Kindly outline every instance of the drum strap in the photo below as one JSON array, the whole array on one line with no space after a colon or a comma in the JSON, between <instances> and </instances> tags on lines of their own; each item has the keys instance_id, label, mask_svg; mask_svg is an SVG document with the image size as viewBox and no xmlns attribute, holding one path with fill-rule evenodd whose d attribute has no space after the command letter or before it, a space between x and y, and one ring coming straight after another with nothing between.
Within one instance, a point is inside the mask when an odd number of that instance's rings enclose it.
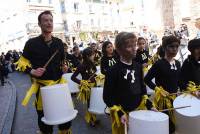
<instances>
[{"instance_id":1,"label":"drum strap","mask_svg":"<svg viewBox=\"0 0 200 134\"><path fill-rule=\"evenodd\" d=\"M25 106L27 105L32 95L37 93L40 87L43 86L47 86L57 84L59 83L60 84L66 83L66 80L62 77L61 79L56 81L52 80L41 80L33 78L33 81L31 86L28 90L22 102L22 105ZM42 105L41 94L39 91L39 96L37 100L36 101L37 106L37 110L42 110Z\"/></svg>"},{"instance_id":2,"label":"drum strap","mask_svg":"<svg viewBox=\"0 0 200 134\"><path fill-rule=\"evenodd\" d=\"M77 99L78 99L84 103L88 103L88 101L90 97L91 89L95 84L96 83L92 83L87 80L81 80L81 82L79 86L80 91L77 97Z\"/></svg>"}]
</instances>

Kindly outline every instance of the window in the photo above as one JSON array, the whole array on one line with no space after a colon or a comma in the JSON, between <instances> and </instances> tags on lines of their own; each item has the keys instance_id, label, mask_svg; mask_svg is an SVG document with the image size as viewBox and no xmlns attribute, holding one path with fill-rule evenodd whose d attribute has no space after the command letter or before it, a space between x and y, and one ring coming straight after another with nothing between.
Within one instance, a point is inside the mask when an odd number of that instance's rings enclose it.
<instances>
[{"instance_id":1,"label":"window","mask_svg":"<svg viewBox=\"0 0 200 134\"><path fill-rule=\"evenodd\" d=\"M26 0L27 2L31 2L31 0Z\"/></svg>"},{"instance_id":2,"label":"window","mask_svg":"<svg viewBox=\"0 0 200 134\"><path fill-rule=\"evenodd\" d=\"M76 21L77 30L78 29L82 28L81 27L81 20L80 20Z\"/></svg>"},{"instance_id":3,"label":"window","mask_svg":"<svg viewBox=\"0 0 200 134\"><path fill-rule=\"evenodd\" d=\"M74 3L74 11L77 13L79 9L79 3Z\"/></svg>"},{"instance_id":4,"label":"window","mask_svg":"<svg viewBox=\"0 0 200 134\"><path fill-rule=\"evenodd\" d=\"M38 3L42 3L42 0L38 0Z\"/></svg>"},{"instance_id":5,"label":"window","mask_svg":"<svg viewBox=\"0 0 200 134\"><path fill-rule=\"evenodd\" d=\"M120 12L118 8L117 10L117 14L121 13Z\"/></svg>"},{"instance_id":6,"label":"window","mask_svg":"<svg viewBox=\"0 0 200 134\"><path fill-rule=\"evenodd\" d=\"M49 4L52 4L52 0L49 0Z\"/></svg>"},{"instance_id":7,"label":"window","mask_svg":"<svg viewBox=\"0 0 200 134\"><path fill-rule=\"evenodd\" d=\"M130 25L133 26L134 24L133 20L131 23L130 21Z\"/></svg>"},{"instance_id":8,"label":"window","mask_svg":"<svg viewBox=\"0 0 200 134\"><path fill-rule=\"evenodd\" d=\"M63 22L64 23L64 27L65 31L68 31L68 27L67 22L65 19Z\"/></svg>"},{"instance_id":9,"label":"window","mask_svg":"<svg viewBox=\"0 0 200 134\"><path fill-rule=\"evenodd\" d=\"M94 12L92 10L92 5L89 5L89 13L90 13Z\"/></svg>"},{"instance_id":10,"label":"window","mask_svg":"<svg viewBox=\"0 0 200 134\"><path fill-rule=\"evenodd\" d=\"M61 9L61 13L66 13L65 6L65 4L63 0L60 4Z\"/></svg>"},{"instance_id":11,"label":"window","mask_svg":"<svg viewBox=\"0 0 200 134\"><path fill-rule=\"evenodd\" d=\"M95 20L91 19L91 26L94 26L94 21Z\"/></svg>"}]
</instances>

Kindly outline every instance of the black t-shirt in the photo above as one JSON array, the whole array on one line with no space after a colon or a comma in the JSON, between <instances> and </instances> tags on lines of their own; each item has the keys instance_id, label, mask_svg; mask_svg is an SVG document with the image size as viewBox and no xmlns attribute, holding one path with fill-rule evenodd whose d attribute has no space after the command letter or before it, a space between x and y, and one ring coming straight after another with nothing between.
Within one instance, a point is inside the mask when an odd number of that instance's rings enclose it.
<instances>
[{"instance_id":1,"label":"black t-shirt","mask_svg":"<svg viewBox=\"0 0 200 134\"><path fill-rule=\"evenodd\" d=\"M141 50L138 49L137 51L135 60L139 63L142 64L147 63L150 56L148 51L146 50L141 51Z\"/></svg>"},{"instance_id":2,"label":"black t-shirt","mask_svg":"<svg viewBox=\"0 0 200 134\"><path fill-rule=\"evenodd\" d=\"M114 56L110 57L104 56L101 58L101 62L100 66L101 72L102 74L106 74L107 70L111 68L111 67L117 63L117 58Z\"/></svg>"},{"instance_id":3,"label":"black t-shirt","mask_svg":"<svg viewBox=\"0 0 200 134\"><path fill-rule=\"evenodd\" d=\"M180 85L180 89L185 90L187 87L187 85L189 82L190 81L194 82L196 85L200 85L200 63L197 62L199 61L197 61L191 56L189 56L184 62L181 68L180 75L180 79L179 83Z\"/></svg>"},{"instance_id":4,"label":"black t-shirt","mask_svg":"<svg viewBox=\"0 0 200 134\"><path fill-rule=\"evenodd\" d=\"M177 92L178 88L178 82L180 70L180 62L176 60L175 59L175 63L171 65L166 59L162 58L163 59L160 59L154 64L153 65L148 72L144 79L145 83L152 89L153 89L157 86L161 86L167 91L171 93ZM152 82L152 79L155 78L155 83Z\"/></svg>"},{"instance_id":5,"label":"black t-shirt","mask_svg":"<svg viewBox=\"0 0 200 134\"><path fill-rule=\"evenodd\" d=\"M96 74L95 76L96 68L96 66L95 65L90 67L87 66L82 64L79 64L76 70L71 77L72 80L78 84L80 84L81 79L80 81L80 79L77 79L77 77L80 73L82 77L82 80L88 80L89 78L91 82L95 82L94 76L95 78ZM92 78L90 77L93 76Z\"/></svg>"},{"instance_id":6,"label":"black t-shirt","mask_svg":"<svg viewBox=\"0 0 200 134\"><path fill-rule=\"evenodd\" d=\"M105 79L103 95L104 102L106 103L108 107L112 107L114 105L118 105L122 106L124 110L129 112L133 110L138 107L142 99L142 96L146 94L146 89L143 80L143 75L142 66L139 64L133 61L134 62L130 65L125 64L120 61L117 63L107 71Z\"/></svg>"},{"instance_id":7,"label":"black t-shirt","mask_svg":"<svg viewBox=\"0 0 200 134\"><path fill-rule=\"evenodd\" d=\"M22 56L29 60L31 64L33 69L36 69L40 67L43 67L53 54L58 50L58 52L54 57L47 67L45 73L40 77L37 79L48 80L56 80L60 79L63 73L62 72L61 66L64 61L64 49L63 44L61 40L55 37L52 37L52 44L51 42L48 46L46 43L41 34L41 36L36 37L28 40L25 45ZM30 69L27 69L27 72L30 72Z\"/></svg>"}]
</instances>

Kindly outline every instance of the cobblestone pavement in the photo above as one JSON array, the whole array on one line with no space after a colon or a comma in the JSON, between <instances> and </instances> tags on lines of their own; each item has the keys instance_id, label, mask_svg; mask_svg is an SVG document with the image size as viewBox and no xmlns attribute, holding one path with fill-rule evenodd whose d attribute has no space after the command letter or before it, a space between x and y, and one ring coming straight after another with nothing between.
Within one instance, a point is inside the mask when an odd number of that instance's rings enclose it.
<instances>
[{"instance_id":1,"label":"cobblestone pavement","mask_svg":"<svg viewBox=\"0 0 200 134\"><path fill-rule=\"evenodd\" d=\"M17 91L17 102L15 116L12 129L12 134L35 134L38 129L37 124L37 115L34 106L30 103L29 103L27 107L23 107L21 104L23 97L24 97L27 90L30 86L30 81L28 76L24 74L15 72L10 75L10 78L16 87ZM97 119L101 120L99 125L95 127L91 127L85 123L84 118L85 108L86 106L77 101L75 97L73 97L75 107L78 111L78 116L73 120L72 127L73 134L111 134L111 127L110 118L106 115L99 115L98 114ZM54 127L54 133L56 134L57 132L57 127ZM33 96L30 102L32 102L33 102L34 98Z\"/></svg>"}]
</instances>

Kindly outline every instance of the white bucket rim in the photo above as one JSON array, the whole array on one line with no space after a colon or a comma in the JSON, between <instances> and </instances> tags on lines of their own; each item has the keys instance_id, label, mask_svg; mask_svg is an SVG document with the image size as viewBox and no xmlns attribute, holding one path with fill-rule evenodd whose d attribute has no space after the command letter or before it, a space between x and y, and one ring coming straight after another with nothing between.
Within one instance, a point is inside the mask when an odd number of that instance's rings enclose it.
<instances>
[{"instance_id":1,"label":"white bucket rim","mask_svg":"<svg viewBox=\"0 0 200 134\"><path fill-rule=\"evenodd\" d=\"M147 122L159 122L164 121L169 119L169 116L167 114L160 112L158 112L150 110L136 110L138 111L133 111L129 113L129 117L131 117L135 119ZM147 112L155 114L155 113L160 115L163 117L161 118L159 119L161 120L146 120L142 118L136 118L134 117L138 117L134 115L139 113L140 112L145 112L143 113Z\"/></svg>"},{"instance_id":2,"label":"white bucket rim","mask_svg":"<svg viewBox=\"0 0 200 134\"><path fill-rule=\"evenodd\" d=\"M74 119L77 115L78 111L74 109L71 111L71 116L69 116L60 120L54 121L49 121L45 119L47 118L43 117L41 119L45 124L50 125L57 125L65 123L70 121Z\"/></svg>"},{"instance_id":3,"label":"white bucket rim","mask_svg":"<svg viewBox=\"0 0 200 134\"><path fill-rule=\"evenodd\" d=\"M103 111L98 110L94 109L90 109L89 107L88 111L95 114L105 114L105 112Z\"/></svg>"},{"instance_id":4,"label":"white bucket rim","mask_svg":"<svg viewBox=\"0 0 200 134\"><path fill-rule=\"evenodd\" d=\"M41 87L41 90L47 90L52 89L56 89L64 87L68 86L67 85L67 83L62 83L64 84L58 84L52 85Z\"/></svg>"},{"instance_id":5,"label":"white bucket rim","mask_svg":"<svg viewBox=\"0 0 200 134\"><path fill-rule=\"evenodd\" d=\"M176 107L182 106L186 106L187 105L192 107L188 107L183 109L177 109L174 111L182 116L187 117L194 117L192 118L198 117L200 116L200 112L196 109L198 109L199 105L198 105L199 103L200 105L200 100L199 100L194 96L190 94L183 94L177 97L176 98L173 103L173 106ZM194 105L194 103L189 101L186 103L190 103L188 104L182 103L178 103L180 102L180 99L187 99L185 100L193 99L196 103L196 105ZM193 112L193 113L190 111L195 109L197 112ZM183 111L188 110L185 112ZM197 104L198 106L197 108Z\"/></svg>"}]
</instances>

